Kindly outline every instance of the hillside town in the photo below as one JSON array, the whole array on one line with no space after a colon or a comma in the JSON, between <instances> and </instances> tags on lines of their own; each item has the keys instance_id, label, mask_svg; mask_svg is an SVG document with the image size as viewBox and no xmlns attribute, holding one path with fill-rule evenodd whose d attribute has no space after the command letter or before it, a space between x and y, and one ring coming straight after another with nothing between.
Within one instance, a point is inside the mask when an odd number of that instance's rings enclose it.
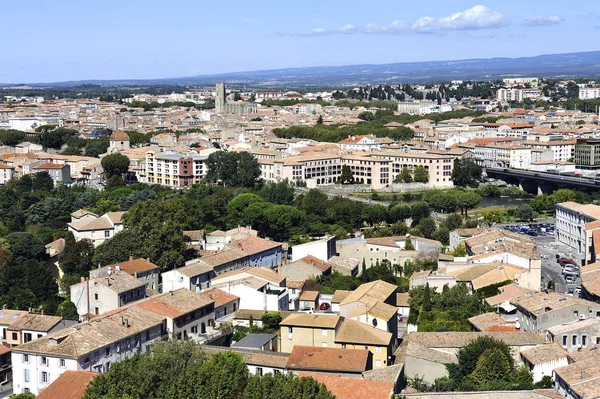
<instances>
[{"instance_id":1,"label":"hillside town","mask_svg":"<svg viewBox=\"0 0 600 399\"><path fill-rule=\"evenodd\" d=\"M120 98L102 96L85 98L4 95L0 104L0 323L0 397L58 398L141 397L142 393L115 391L118 378L132 378L132 390L151 380L157 390L184 384L168 378L220 378L218 392L237 386L250 398L249 386L267 391L269 377L288 387L312 381L311 389L338 399L379 398L551 398L600 398L600 232L600 139L599 112L600 84L592 80L553 80L524 77L485 82L455 81L426 85L371 86L311 92L246 90L220 82L214 86L165 94L139 93ZM152 374L178 356L184 356L196 369ZM180 397L212 397L206 392L189 390ZM145 366L146 378L133 371Z\"/></svg>"}]
</instances>

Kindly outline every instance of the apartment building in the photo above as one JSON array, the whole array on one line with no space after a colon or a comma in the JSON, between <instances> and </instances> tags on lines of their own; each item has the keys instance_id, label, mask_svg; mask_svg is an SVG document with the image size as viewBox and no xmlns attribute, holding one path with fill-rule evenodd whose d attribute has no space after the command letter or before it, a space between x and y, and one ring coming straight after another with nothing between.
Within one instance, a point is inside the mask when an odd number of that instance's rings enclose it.
<instances>
[{"instance_id":1,"label":"apartment building","mask_svg":"<svg viewBox=\"0 0 600 399\"><path fill-rule=\"evenodd\" d=\"M479 145L475 147L474 152L477 163L484 167L499 168L504 168L508 167L512 168L525 169L529 168L531 161L531 149L523 146L496 144L490 144L486 145Z\"/></svg>"},{"instance_id":2,"label":"apartment building","mask_svg":"<svg viewBox=\"0 0 600 399\"><path fill-rule=\"evenodd\" d=\"M600 88L594 87L596 88L580 88L579 91L579 96L578 94L579 99L593 99L600 98Z\"/></svg>"},{"instance_id":3,"label":"apartment building","mask_svg":"<svg viewBox=\"0 0 600 399\"><path fill-rule=\"evenodd\" d=\"M540 292L536 292L516 297L509 302L516 307L516 315L521 331L526 332L545 332L553 327L568 323L572 323L583 319L600 317L600 304L554 292L546 293Z\"/></svg>"},{"instance_id":4,"label":"apartment building","mask_svg":"<svg viewBox=\"0 0 600 399\"><path fill-rule=\"evenodd\" d=\"M54 185L65 184L71 183L71 174L69 165L62 164L45 163L40 164L31 168L31 173L46 172L49 174L53 181Z\"/></svg>"},{"instance_id":5,"label":"apartment building","mask_svg":"<svg viewBox=\"0 0 600 399\"><path fill-rule=\"evenodd\" d=\"M576 140L561 140L563 141L540 142L526 141L522 144L533 149L539 149L552 152L553 156L552 160L555 161L566 162L574 158L574 154L575 150Z\"/></svg>"},{"instance_id":6,"label":"apartment building","mask_svg":"<svg viewBox=\"0 0 600 399\"><path fill-rule=\"evenodd\" d=\"M190 187L195 183L199 183L206 174L207 170L205 163L208 158L208 156L175 154L170 154L150 151L146 153L145 164L145 183L162 185L167 187L176 188L185 188Z\"/></svg>"},{"instance_id":7,"label":"apartment building","mask_svg":"<svg viewBox=\"0 0 600 399\"><path fill-rule=\"evenodd\" d=\"M139 279L123 271L113 269L109 267L105 267L92 272L89 279L82 278L82 282L70 286L70 295L71 301L75 304L78 313L81 319L93 317L93 315L99 315L124 306L129 303L140 300L146 297L146 289L148 282Z\"/></svg>"},{"instance_id":8,"label":"apartment building","mask_svg":"<svg viewBox=\"0 0 600 399\"><path fill-rule=\"evenodd\" d=\"M147 289L158 292L159 282L159 267L151 262L147 259L140 258L134 259L130 256L129 260L124 262L107 266L108 268L112 269L113 273L122 271L138 279L146 284ZM98 269L90 270L90 277L99 277Z\"/></svg>"},{"instance_id":9,"label":"apartment building","mask_svg":"<svg viewBox=\"0 0 600 399\"><path fill-rule=\"evenodd\" d=\"M504 102L521 102L525 99L533 99L539 97L542 92L538 89L529 88L521 89L513 88L511 89L501 88L497 90L497 100Z\"/></svg>"},{"instance_id":10,"label":"apartment building","mask_svg":"<svg viewBox=\"0 0 600 399\"><path fill-rule=\"evenodd\" d=\"M585 169L592 169L594 170L600 168L600 139L577 139L574 149L574 160L578 168Z\"/></svg>"},{"instance_id":11,"label":"apartment building","mask_svg":"<svg viewBox=\"0 0 600 399\"><path fill-rule=\"evenodd\" d=\"M31 393L37 395L68 370L81 371L108 372L112 364L150 350L150 344L166 336L182 339L190 338L204 342L206 337L207 326L213 323L214 302L184 289L158 295L138 303L129 305L88 321L65 328L14 348L11 355L13 370L13 389L15 393Z\"/></svg>"},{"instance_id":12,"label":"apartment building","mask_svg":"<svg viewBox=\"0 0 600 399\"><path fill-rule=\"evenodd\" d=\"M563 348L571 352L590 347L600 344L600 320L592 315L592 317L554 326L548 329L547 336L549 341L558 344Z\"/></svg>"},{"instance_id":13,"label":"apartment building","mask_svg":"<svg viewBox=\"0 0 600 399\"><path fill-rule=\"evenodd\" d=\"M591 261L594 256L592 243L594 231L600 227L591 223L600 219L600 206L589 204L584 205L573 202L556 203L556 241L565 244L569 247L569 255L583 266Z\"/></svg>"},{"instance_id":14,"label":"apartment building","mask_svg":"<svg viewBox=\"0 0 600 399\"><path fill-rule=\"evenodd\" d=\"M335 338L342 324L342 319L340 316L331 314L317 314L296 313L287 317L280 323L281 329L281 352L287 353L291 353L295 345L317 347L335 347Z\"/></svg>"}]
</instances>

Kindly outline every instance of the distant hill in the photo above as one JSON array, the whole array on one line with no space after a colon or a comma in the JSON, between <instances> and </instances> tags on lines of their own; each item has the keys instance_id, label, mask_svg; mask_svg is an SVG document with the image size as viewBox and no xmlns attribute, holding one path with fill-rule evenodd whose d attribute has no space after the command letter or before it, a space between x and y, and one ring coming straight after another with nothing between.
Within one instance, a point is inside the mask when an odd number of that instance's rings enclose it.
<instances>
[{"instance_id":1,"label":"distant hill","mask_svg":"<svg viewBox=\"0 0 600 399\"><path fill-rule=\"evenodd\" d=\"M489 79L518 76L555 77L600 77L600 51L543 55L528 57L456 60L452 61L406 62L402 63L312 67L265 70L172 78L144 80L94 80L48 83L42 85L61 86L70 86L84 84L97 84L109 86L120 85L192 84L212 84L217 81L256 86L302 87L319 86L356 85L368 83L389 83L426 82L456 79L466 80Z\"/></svg>"}]
</instances>

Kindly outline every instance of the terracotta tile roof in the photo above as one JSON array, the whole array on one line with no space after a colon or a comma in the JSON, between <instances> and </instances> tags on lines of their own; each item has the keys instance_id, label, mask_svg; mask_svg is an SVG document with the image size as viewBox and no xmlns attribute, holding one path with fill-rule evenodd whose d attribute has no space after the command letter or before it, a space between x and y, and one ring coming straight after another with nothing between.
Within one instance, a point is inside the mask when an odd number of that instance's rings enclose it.
<instances>
[{"instance_id":1,"label":"terracotta tile roof","mask_svg":"<svg viewBox=\"0 0 600 399\"><path fill-rule=\"evenodd\" d=\"M380 301L384 302L395 293L398 287L397 286L380 280L377 280L369 283L362 284L345 298L340 304L343 305L355 302L362 302L373 303L376 301Z\"/></svg>"},{"instance_id":2,"label":"terracotta tile roof","mask_svg":"<svg viewBox=\"0 0 600 399\"><path fill-rule=\"evenodd\" d=\"M302 292L299 298L300 301L317 301L318 298L320 293L318 292L320 291L302 291Z\"/></svg>"},{"instance_id":3,"label":"terracotta tile roof","mask_svg":"<svg viewBox=\"0 0 600 399\"><path fill-rule=\"evenodd\" d=\"M582 398L596 398L600 397L600 363L595 355L587 359L562 367L554 369L556 376L564 381L575 394Z\"/></svg>"},{"instance_id":4,"label":"terracotta tile roof","mask_svg":"<svg viewBox=\"0 0 600 399\"><path fill-rule=\"evenodd\" d=\"M591 204L581 204L570 201L568 202L559 203L556 205L564 208L587 215L595 219L600 219L600 206Z\"/></svg>"},{"instance_id":5,"label":"terracotta tile roof","mask_svg":"<svg viewBox=\"0 0 600 399\"><path fill-rule=\"evenodd\" d=\"M502 332L498 333L482 332L414 332L407 335L407 339L415 342L429 348L461 348L477 338L484 336L488 336L502 341L511 346L520 346L539 345L545 343L545 334L519 332L517 333L508 333Z\"/></svg>"},{"instance_id":6,"label":"terracotta tile roof","mask_svg":"<svg viewBox=\"0 0 600 399\"><path fill-rule=\"evenodd\" d=\"M308 265L319 270L319 271L324 272L328 271L332 266L327 262L322 261L322 260L311 255L308 255L294 262L289 263L286 267L293 265Z\"/></svg>"},{"instance_id":7,"label":"terracotta tile roof","mask_svg":"<svg viewBox=\"0 0 600 399\"><path fill-rule=\"evenodd\" d=\"M233 276L237 276L241 279L251 276L273 283L280 284L287 279L283 276L278 274L272 270L268 268L264 267L247 267L247 268L235 270L221 274L213 279L213 284L219 284L220 281Z\"/></svg>"},{"instance_id":8,"label":"terracotta tile roof","mask_svg":"<svg viewBox=\"0 0 600 399\"><path fill-rule=\"evenodd\" d=\"M230 352L236 353L242 356L246 364L256 366L261 366L277 368L282 370L285 369L289 356L290 355L278 352L266 351L261 351L215 346L203 345L201 350L210 355L215 353Z\"/></svg>"},{"instance_id":9,"label":"terracotta tile roof","mask_svg":"<svg viewBox=\"0 0 600 399\"><path fill-rule=\"evenodd\" d=\"M365 241L370 245L385 246L390 247L399 248L398 242L404 242L407 238L403 236L389 236L387 237L366 238Z\"/></svg>"},{"instance_id":10,"label":"terracotta tile roof","mask_svg":"<svg viewBox=\"0 0 600 399\"><path fill-rule=\"evenodd\" d=\"M366 345L385 346L389 346L393 337L392 333L381 330L378 329L353 320L346 319L339 331L335 339L335 343L348 343Z\"/></svg>"},{"instance_id":11,"label":"terracotta tile roof","mask_svg":"<svg viewBox=\"0 0 600 399\"><path fill-rule=\"evenodd\" d=\"M399 307L408 307L409 305L410 294L408 293L397 293L396 296L396 305Z\"/></svg>"},{"instance_id":12,"label":"terracotta tile roof","mask_svg":"<svg viewBox=\"0 0 600 399\"><path fill-rule=\"evenodd\" d=\"M0 344L0 355L3 355L10 352L11 350L12 349L8 346L3 344Z\"/></svg>"},{"instance_id":13,"label":"terracotta tile roof","mask_svg":"<svg viewBox=\"0 0 600 399\"><path fill-rule=\"evenodd\" d=\"M89 383L98 373L86 371L78 371L68 370L61 375L51 384L36 396L37 399L80 399L83 397Z\"/></svg>"},{"instance_id":14,"label":"terracotta tile roof","mask_svg":"<svg viewBox=\"0 0 600 399\"><path fill-rule=\"evenodd\" d=\"M538 346L533 348L521 351L520 354L532 364L538 364L543 363L564 357L568 357L568 352L557 343L556 342Z\"/></svg>"},{"instance_id":15,"label":"terracotta tile roof","mask_svg":"<svg viewBox=\"0 0 600 399\"><path fill-rule=\"evenodd\" d=\"M235 314L235 320L249 320L250 316L252 316L253 320L261 320L262 316L266 312L262 310L246 309L239 309ZM300 314L300 312L290 311L279 311L282 317L282 320L285 320L288 316L296 314Z\"/></svg>"},{"instance_id":16,"label":"terracotta tile roof","mask_svg":"<svg viewBox=\"0 0 600 399\"><path fill-rule=\"evenodd\" d=\"M592 302L558 293L554 292L545 293L541 292L537 292L521 296L512 300L511 303L526 310L533 315L538 317L542 314L576 305L581 305L588 306L594 309L600 309L600 305Z\"/></svg>"},{"instance_id":17,"label":"terracotta tile roof","mask_svg":"<svg viewBox=\"0 0 600 399\"><path fill-rule=\"evenodd\" d=\"M584 289L589 293L593 295L600 296L600 269L594 264L586 266L588 270L585 270L585 267L581 269L581 284ZM594 269L591 268L594 267Z\"/></svg>"},{"instance_id":18,"label":"terracotta tile roof","mask_svg":"<svg viewBox=\"0 0 600 399\"><path fill-rule=\"evenodd\" d=\"M119 266L120 270L132 275L134 274L151 270L158 270L158 266L150 262L149 260L141 258L131 260L108 266L115 269L115 266Z\"/></svg>"},{"instance_id":19,"label":"terracotta tile roof","mask_svg":"<svg viewBox=\"0 0 600 399\"><path fill-rule=\"evenodd\" d=\"M432 362L443 364L452 363L457 363L457 357L455 354L437 350L426 347L415 342L409 340L406 349L406 356L410 356L419 359L426 360Z\"/></svg>"},{"instance_id":20,"label":"terracotta tile roof","mask_svg":"<svg viewBox=\"0 0 600 399\"><path fill-rule=\"evenodd\" d=\"M337 315L321 314L294 313L283 319L280 325L283 326L293 326L300 327L319 328L334 329L338 325L342 318Z\"/></svg>"},{"instance_id":21,"label":"terracotta tile roof","mask_svg":"<svg viewBox=\"0 0 600 399\"><path fill-rule=\"evenodd\" d=\"M347 144L355 144L359 142L363 139L365 138L370 139L374 139L374 136L372 135L359 135L355 136L352 136L348 137L340 142L340 143Z\"/></svg>"},{"instance_id":22,"label":"terracotta tile roof","mask_svg":"<svg viewBox=\"0 0 600 399\"><path fill-rule=\"evenodd\" d=\"M175 269L179 273L185 276L190 277L194 277L205 274L214 274L214 269L212 265L207 264L204 260L206 257L195 259L186 262L185 266Z\"/></svg>"},{"instance_id":23,"label":"terracotta tile roof","mask_svg":"<svg viewBox=\"0 0 600 399\"><path fill-rule=\"evenodd\" d=\"M331 303L336 303L338 304L342 302L346 297L352 293L352 291L346 290L336 290L333 295L332 300L331 298Z\"/></svg>"},{"instance_id":24,"label":"terracotta tile roof","mask_svg":"<svg viewBox=\"0 0 600 399\"><path fill-rule=\"evenodd\" d=\"M532 291L512 283L499 288L500 294L487 298L486 301L490 306L495 306L510 300L518 297L532 292Z\"/></svg>"},{"instance_id":25,"label":"terracotta tile roof","mask_svg":"<svg viewBox=\"0 0 600 399\"><path fill-rule=\"evenodd\" d=\"M476 328L480 331L487 331L489 327L505 324L504 320L499 317L496 313L490 312L469 318L468 321Z\"/></svg>"},{"instance_id":26,"label":"terracotta tile roof","mask_svg":"<svg viewBox=\"0 0 600 399\"><path fill-rule=\"evenodd\" d=\"M286 285L288 288L295 289L301 289L305 286L306 282L307 281L301 280L303 281L292 280L288 280L286 281Z\"/></svg>"},{"instance_id":27,"label":"terracotta tile roof","mask_svg":"<svg viewBox=\"0 0 600 399\"><path fill-rule=\"evenodd\" d=\"M173 291L161 294L151 298L138 304L138 306L147 309L164 316L171 318L175 318L185 314L209 305L215 301L202 295L183 288Z\"/></svg>"},{"instance_id":28,"label":"terracotta tile roof","mask_svg":"<svg viewBox=\"0 0 600 399\"><path fill-rule=\"evenodd\" d=\"M238 240L233 241L227 244L224 248L237 248L241 250L250 255L252 255L282 246L284 244L277 242L263 239L256 237L251 236Z\"/></svg>"},{"instance_id":29,"label":"terracotta tile roof","mask_svg":"<svg viewBox=\"0 0 600 399\"><path fill-rule=\"evenodd\" d=\"M53 316L29 313L27 313L16 319L8 328L8 330L16 331L27 330L41 332L47 332L49 331L62 321L62 317L58 316Z\"/></svg>"},{"instance_id":30,"label":"terracotta tile roof","mask_svg":"<svg viewBox=\"0 0 600 399\"><path fill-rule=\"evenodd\" d=\"M388 321L393 317L396 317L397 315L398 308L396 307L380 301L378 301L372 304L367 303L362 306L360 305L356 307L348 314L347 318L357 318L366 313L375 317Z\"/></svg>"},{"instance_id":31,"label":"terracotta tile roof","mask_svg":"<svg viewBox=\"0 0 600 399\"><path fill-rule=\"evenodd\" d=\"M287 363L287 368L291 370L316 371L327 371L361 373L366 370L370 351L362 349L363 350L320 347L304 346L296 345L293 348Z\"/></svg>"},{"instance_id":32,"label":"terracotta tile roof","mask_svg":"<svg viewBox=\"0 0 600 399\"><path fill-rule=\"evenodd\" d=\"M298 377L311 377L324 384L331 393L338 399L362 399L366 398L373 399L388 399L392 396L394 384L390 382L384 382L364 380L352 378L344 378L328 374L300 372Z\"/></svg>"},{"instance_id":33,"label":"terracotta tile roof","mask_svg":"<svg viewBox=\"0 0 600 399\"><path fill-rule=\"evenodd\" d=\"M238 296L230 294L220 289L216 288L210 288L198 294L208 300L215 301L215 307L223 306L224 305L236 301L240 299Z\"/></svg>"},{"instance_id":34,"label":"terracotta tile roof","mask_svg":"<svg viewBox=\"0 0 600 399\"><path fill-rule=\"evenodd\" d=\"M61 169L67 166L68 165L62 164L45 163L38 166L33 167L32 169Z\"/></svg>"}]
</instances>

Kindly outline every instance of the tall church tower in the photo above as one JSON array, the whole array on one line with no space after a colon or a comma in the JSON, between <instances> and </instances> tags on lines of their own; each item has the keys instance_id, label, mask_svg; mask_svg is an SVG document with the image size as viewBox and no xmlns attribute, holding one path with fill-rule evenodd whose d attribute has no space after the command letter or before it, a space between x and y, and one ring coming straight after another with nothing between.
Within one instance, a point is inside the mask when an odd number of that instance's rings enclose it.
<instances>
[{"instance_id":1,"label":"tall church tower","mask_svg":"<svg viewBox=\"0 0 600 399\"><path fill-rule=\"evenodd\" d=\"M223 114L225 109L225 101L226 95L225 86L224 82L217 82L216 85L215 106L216 112L219 114Z\"/></svg>"}]
</instances>

